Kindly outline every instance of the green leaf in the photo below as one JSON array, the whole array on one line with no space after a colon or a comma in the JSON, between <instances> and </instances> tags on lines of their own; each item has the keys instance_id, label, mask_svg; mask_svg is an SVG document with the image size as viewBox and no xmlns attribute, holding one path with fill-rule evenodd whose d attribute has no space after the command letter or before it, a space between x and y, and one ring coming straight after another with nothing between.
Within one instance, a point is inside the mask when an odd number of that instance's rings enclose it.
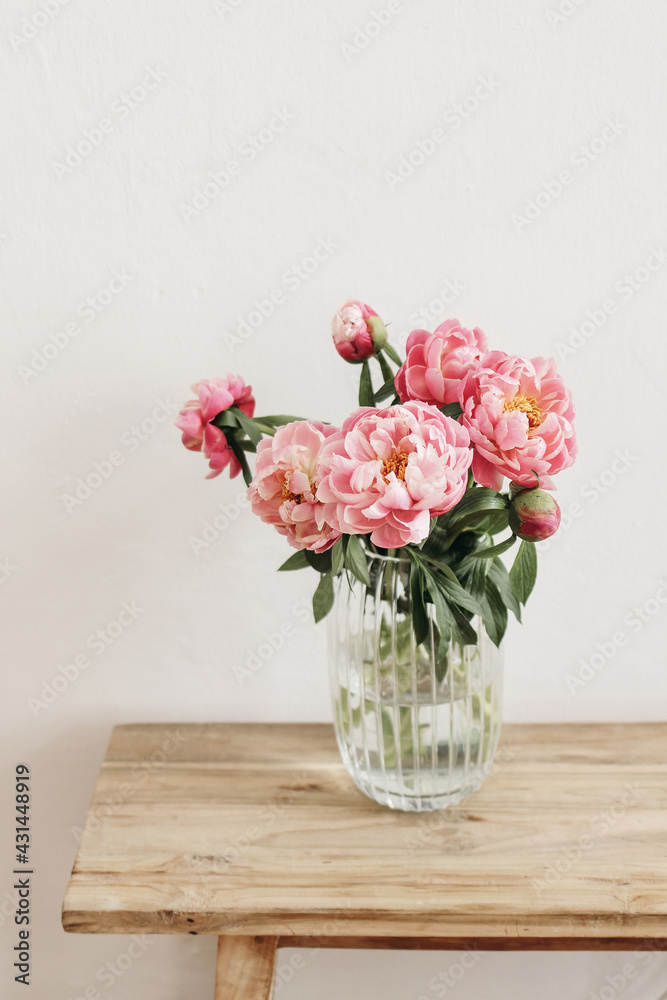
<instances>
[{"instance_id":1,"label":"green leaf","mask_svg":"<svg viewBox=\"0 0 667 1000\"><path fill-rule=\"evenodd\" d=\"M439 652L439 656L435 657L435 672L436 680L440 685L446 676L449 665L449 650L447 647L447 651Z\"/></svg>"},{"instance_id":2,"label":"green leaf","mask_svg":"<svg viewBox=\"0 0 667 1000\"><path fill-rule=\"evenodd\" d=\"M484 612L483 619L487 633L496 646L499 646L506 631L508 620L508 614L506 604L492 579L486 577L486 592L482 602Z\"/></svg>"},{"instance_id":3,"label":"green leaf","mask_svg":"<svg viewBox=\"0 0 667 1000\"><path fill-rule=\"evenodd\" d=\"M510 537L501 542L489 547L486 547L478 550L473 553L474 558L493 558L502 554L510 548L511 548L515 541L516 536Z\"/></svg>"},{"instance_id":4,"label":"green leaf","mask_svg":"<svg viewBox=\"0 0 667 1000\"><path fill-rule=\"evenodd\" d=\"M476 514L467 515L476 530L480 532L493 535L505 530L508 528L509 520L508 521L509 508L502 510L493 510L484 514L481 518ZM465 518L456 526L467 525L469 519Z\"/></svg>"},{"instance_id":5,"label":"green leaf","mask_svg":"<svg viewBox=\"0 0 667 1000\"><path fill-rule=\"evenodd\" d=\"M359 581L369 587L371 582L367 564L366 552L358 535L350 535L345 555L345 565L354 575Z\"/></svg>"},{"instance_id":6,"label":"green leaf","mask_svg":"<svg viewBox=\"0 0 667 1000\"><path fill-rule=\"evenodd\" d=\"M233 429L229 429L225 432L225 437L233 453L239 462L246 485L249 486L252 480L252 473L248 464L243 447L236 437Z\"/></svg>"},{"instance_id":7,"label":"green leaf","mask_svg":"<svg viewBox=\"0 0 667 1000\"><path fill-rule=\"evenodd\" d=\"M436 567L430 568L431 574L435 576L448 601L457 604L476 615L481 615L482 607L470 591L463 586L453 569L445 563L441 563Z\"/></svg>"},{"instance_id":8,"label":"green leaf","mask_svg":"<svg viewBox=\"0 0 667 1000\"><path fill-rule=\"evenodd\" d=\"M449 513L449 521L454 524L467 514L507 508L509 504L507 497L490 488L482 487L476 487L465 494L461 500Z\"/></svg>"},{"instance_id":9,"label":"green leaf","mask_svg":"<svg viewBox=\"0 0 667 1000\"><path fill-rule=\"evenodd\" d=\"M455 583L447 576L438 577L438 581L449 602L458 605L475 614L482 615L482 608L479 602L462 586L457 582Z\"/></svg>"},{"instance_id":10,"label":"green leaf","mask_svg":"<svg viewBox=\"0 0 667 1000\"><path fill-rule=\"evenodd\" d=\"M439 562L444 554L447 550L452 537L448 531L441 524L437 524L431 531L421 550L424 554L434 561Z\"/></svg>"},{"instance_id":11,"label":"green leaf","mask_svg":"<svg viewBox=\"0 0 667 1000\"><path fill-rule=\"evenodd\" d=\"M398 366L400 367L402 364L400 357L394 348L387 342L382 349L385 354Z\"/></svg>"},{"instance_id":12,"label":"green leaf","mask_svg":"<svg viewBox=\"0 0 667 1000\"><path fill-rule=\"evenodd\" d=\"M490 559L500 555L512 547L517 537L513 535L507 539L495 545L476 550L471 553L462 560L459 569L462 573L468 572L471 567L474 560L479 559Z\"/></svg>"},{"instance_id":13,"label":"green leaf","mask_svg":"<svg viewBox=\"0 0 667 1000\"><path fill-rule=\"evenodd\" d=\"M453 570L446 563L441 563L436 566L429 565L430 560L424 561L422 554L419 550L410 550L413 559L423 568L426 575L434 581L448 601L458 605L475 614L481 615L482 609L478 601L462 586Z\"/></svg>"},{"instance_id":14,"label":"green leaf","mask_svg":"<svg viewBox=\"0 0 667 1000\"><path fill-rule=\"evenodd\" d=\"M333 579L330 574L323 574L320 579L318 586L313 596L313 611L316 624L327 616L333 605L334 601L334 590Z\"/></svg>"},{"instance_id":15,"label":"green leaf","mask_svg":"<svg viewBox=\"0 0 667 1000\"><path fill-rule=\"evenodd\" d=\"M443 574L455 585L460 587L461 585L459 578L454 571L448 564L441 562L436 568L438 572Z\"/></svg>"},{"instance_id":16,"label":"green leaf","mask_svg":"<svg viewBox=\"0 0 667 1000\"><path fill-rule=\"evenodd\" d=\"M302 421L307 418L285 415L270 415L255 418L260 422L268 425L279 426L298 421Z\"/></svg>"},{"instance_id":17,"label":"green leaf","mask_svg":"<svg viewBox=\"0 0 667 1000\"><path fill-rule=\"evenodd\" d=\"M486 589L486 581L487 565L486 560L477 560L467 578L466 583L467 588L474 599L481 603L484 597Z\"/></svg>"},{"instance_id":18,"label":"green leaf","mask_svg":"<svg viewBox=\"0 0 667 1000\"><path fill-rule=\"evenodd\" d=\"M537 556L534 543L523 539L509 574L510 582L515 595L520 602L525 605L535 583L537 571Z\"/></svg>"},{"instance_id":19,"label":"green leaf","mask_svg":"<svg viewBox=\"0 0 667 1000\"><path fill-rule=\"evenodd\" d=\"M209 422L220 429L239 426L239 421L236 414L232 408L227 409L222 411Z\"/></svg>"},{"instance_id":20,"label":"green leaf","mask_svg":"<svg viewBox=\"0 0 667 1000\"><path fill-rule=\"evenodd\" d=\"M343 536L341 536L331 549L331 572L333 576L336 576L343 570L345 562L345 549Z\"/></svg>"},{"instance_id":21,"label":"green leaf","mask_svg":"<svg viewBox=\"0 0 667 1000\"><path fill-rule=\"evenodd\" d=\"M441 589L437 578L428 568L422 567L429 595L434 606L439 633L438 656L442 658L447 650L450 641L452 630L455 620L451 609Z\"/></svg>"},{"instance_id":22,"label":"green leaf","mask_svg":"<svg viewBox=\"0 0 667 1000\"><path fill-rule=\"evenodd\" d=\"M327 573L331 572L332 564L332 558L330 550L320 553L316 553L305 549L305 553L308 564L321 573Z\"/></svg>"},{"instance_id":23,"label":"green leaf","mask_svg":"<svg viewBox=\"0 0 667 1000\"><path fill-rule=\"evenodd\" d=\"M265 423L253 417L253 422L256 428L265 436L269 436L273 437L278 429L279 428Z\"/></svg>"},{"instance_id":24,"label":"green leaf","mask_svg":"<svg viewBox=\"0 0 667 1000\"><path fill-rule=\"evenodd\" d=\"M424 586L424 581L421 569L418 565L411 566L410 581L410 586L412 602L412 619L415 636L416 644L419 645L425 641L429 634L429 619L425 605L423 592Z\"/></svg>"},{"instance_id":25,"label":"green leaf","mask_svg":"<svg viewBox=\"0 0 667 1000\"><path fill-rule=\"evenodd\" d=\"M460 417L463 412L459 402L452 402L454 403L447 404L441 408L441 412L446 416L456 419Z\"/></svg>"},{"instance_id":26,"label":"green leaf","mask_svg":"<svg viewBox=\"0 0 667 1000\"><path fill-rule=\"evenodd\" d=\"M255 446L259 444L262 439L263 435L252 419L248 417L239 407L233 407L232 409L241 427Z\"/></svg>"},{"instance_id":27,"label":"green leaf","mask_svg":"<svg viewBox=\"0 0 667 1000\"><path fill-rule=\"evenodd\" d=\"M452 638L461 645L476 645L478 641L478 637L476 632L460 608L450 605L450 609L454 618L454 624L452 628Z\"/></svg>"},{"instance_id":28,"label":"green leaf","mask_svg":"<svg viewBox=\"0 0 667 1000\"><path fill-rule=\"evenodd\" d=\"M305 550L299 550L287 559L278 569L278 571L290 571L305 568L309 566Z\"/></svg>"},{"instance_id":29,"label":"green leaf","mask_svg":"<svg viewBox=\"0 0 667 1000\"><path fill-rule=\"evenodd\" d=\"M512 588L508 572L503 562L498 557L494 558L489 567L488 576L496 586L505 604L513 613L518 621L521 622L521 606Z\"/></svg>"},{"instance_id":30,"label":"green leaf","mask_svg":"<svg viewBox=\"0 0 667 1000\"><path fill-rule=\"evenodd\" d=\"M461 645L475 645L478 640L477 634L470 624L467 615L470 611L464 611L462 603L456 602L449 596L448 588L454 589L454 585L449 577L440 575L425 565L422 568L428 582L428 590L434 604L440 636L439 654L443 656L446 651L450 638ZM457 584L458 591L462 592L467 600L475 606L474 613L481 614L482 610L481 606L475 603L468 593Z\"/></svg>"},{"instance_id":31,"label":"green leaf","mask_svg":"<svg viewBox=\"0 0 667 1000\"><path fill-rule=\"evenodd\" d=\"M386 385L389 380L393 383L393 375L390 367L381 351L376 356Z\"/></svg>"},{"instance_id":32,"label":"green leaf","mask_svg":"<svg viewBox=\"0 0 667 1000\"><path fill-rule=\"evenodd\" d=\"M384 400L395 394L394 378L392 377L384 383L374 394L376 403Z\"/></svg>"},{"instance_id":33,"label":"green leaf","mask_svg":"<svg viewBox=\"0 0 667 1000\"><path fill-rule=\"evenodd\" d=\"M373 392L372 379L368 361L363 361L360 377L358 402L360 406L375 407L375 400Z\"/></svg>"}]
</instances>

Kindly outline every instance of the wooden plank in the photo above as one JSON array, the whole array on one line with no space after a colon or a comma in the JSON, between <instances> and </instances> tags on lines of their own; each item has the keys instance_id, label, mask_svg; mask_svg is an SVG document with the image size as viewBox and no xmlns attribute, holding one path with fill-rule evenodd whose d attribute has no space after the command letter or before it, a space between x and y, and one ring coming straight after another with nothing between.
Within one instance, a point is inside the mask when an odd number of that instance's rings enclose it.
<instances>
[{"instance_id":1,"label":"wooden plank","mask_svg":"<svg viewBox=\"0 0 667 1000\"><path fill-rule=\"evenodd\" d=\"M320 724L277 724L273 723L207 724L154 723L150 724L128 724L115 727L112 733L104 764L150 762L159 763L163 756L173 765L186 762L233 769L240 766L257 765L297 768L303 765L304 746L308 746L308 763L310 767L335 763L336 742L332 726ZM263 750L258 757L258 743Z\"/></svg>"},{"instance_id":2,"label":"wooden plank","mask_svg":"<svg viewBox=\"0 0 667 1000\"><path fill-rule=\"evenodd\" d=\"M321 764L340 768L333 729L329 724L311 723L221 723L186 724L175 722L118 725L113 729L104 764L123 763L137 764L161 757L163 751L170 763L199 762L217 767L255 765L317 768ZM663 765L660 754L664 753L667 723L546 723L504 724L503 741L506 747L511 746L513 737L521 733L521 747L530 747L530 761L553 763L554 744L558 747L558 763L570 761L634 766L638 764Z\"/></svg>"},{"instance_id":3,"label":"wooden plank","mask_svg":"<svg viewBox=\"0 0 667 1000\"><path fill-rule=\"evenodd\" d=\"M644 951L648 952L667 951L667 939L632 939L620 937L599 939L593 946L590 938L516 938L406 937L382 937L378 936L334 937L299 935L278 938L278 949L288 948L300 949L442 951L457 950L470 950L479 952L516 950L525 951L539 950L574 951L604 950L615 951Z\"/></svg>"},{"instance_id":4,"label":"wooden plank","mask_svg":"<svg viewBox=\"0 0 667 1000\"><path fill-rule=\"evenodd\" d=\"M435 813L409 814L382 808L357 791L339 759L331 727L320 725L137 725L116 727L103 765L64 904L63 924L70 931L117 933L194 933L245 935L306 935L457 939L587 941L592 949L606 939L667 938L667 723L506 725L493 772L480 791L457 807Z\"/></svg>"},{"instance_id":5,"label":"wooden plank","mask_svg":"<svg viewBox=\"0 0 667 1000\"><path fill-rule=\"evenodd\" d=\"M215 1000L271 1000L273 993L273 986L277 941L276 937L264 937L220 936L218 946L215 991Z\"/></svg>"}]
</instances>

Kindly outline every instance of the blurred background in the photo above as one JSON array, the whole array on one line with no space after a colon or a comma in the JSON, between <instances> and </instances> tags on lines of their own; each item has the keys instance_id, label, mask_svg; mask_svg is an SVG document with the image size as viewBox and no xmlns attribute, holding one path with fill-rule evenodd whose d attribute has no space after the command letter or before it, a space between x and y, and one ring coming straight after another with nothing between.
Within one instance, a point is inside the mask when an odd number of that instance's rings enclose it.
<instances>
[{"instance_id":1,"label":"blurred background","mask_svg":"<svg viewBox=\"0 0 667 1000\"><path fill-rule=\"evenodd\" d=\"M345 299L358 296L381 313L399 350L413 326L432 329L449 316L484 329L492 346L517 354L554 356L578 406L579 462L557 478L564 523L556 538L540 545L538 583L521 627L511 625L506 644L506 720L636 720L665 718L664 648L667 617L667 553L662 525L665 467L667 228L666 208L667 5L653 0L445 0L280 0L12 0L0 9L1 82L0 263L3 327L2 400L5 414L0 571L4 664L2 802L8 804L15 763L25 760L33 769L35 1000L171 1000L212 995L215 939L154 938L128 965L129 938L66 936L59 926L61 901L110 729L118 721L329 720L325 626L315 627L309 609L315 574L273 572L288 554L285 541L245 510L242 480L205 480L205 460L184 450L172 422L194 379L233 372L252 383L260 413L292 412L339 423L355 404L357 371L341 362L330 343L329 318ZM282 1000L421 1000L444 996L589 1000L614 996L658 1000L667 985L664 958L614 954L484 955L462 979L446 985L456 954L396 955L319 953L293 965L281 954L277 991ZM11 969L10 824L5 811L2 967ZM281 629L290 635L258 666L257 648ZM5 970L3 996L24 996Z\"/></svg>"}]
</instances>

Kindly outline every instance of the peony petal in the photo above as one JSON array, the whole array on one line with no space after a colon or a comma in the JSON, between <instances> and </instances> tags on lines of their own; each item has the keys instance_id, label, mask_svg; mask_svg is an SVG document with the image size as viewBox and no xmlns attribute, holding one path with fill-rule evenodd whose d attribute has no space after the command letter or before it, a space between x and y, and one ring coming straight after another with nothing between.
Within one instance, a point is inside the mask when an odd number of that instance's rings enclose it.
<instances>
[{"instance_id":1,"label":"peony petal","mask_svg":"<svg viewBox=\"0 0 667 1000\"><path fill-rule=\"evenodd\" d=\"M503 485L503 476L498 470L496 466L487 461L478 451L473 454L472 466L474 478L479 485L500 491Z\"/></svg>"}]
</instances>

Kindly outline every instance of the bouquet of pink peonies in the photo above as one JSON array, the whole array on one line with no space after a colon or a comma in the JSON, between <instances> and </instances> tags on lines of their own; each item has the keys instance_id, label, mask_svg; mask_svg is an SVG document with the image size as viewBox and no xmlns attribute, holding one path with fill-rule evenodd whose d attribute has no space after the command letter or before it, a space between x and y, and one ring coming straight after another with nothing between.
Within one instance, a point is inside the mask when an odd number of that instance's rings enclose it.
<instances>
[{"instance_id":1,"label":"bouquet of pink peonies","mask_svg":"<svg viewBox=\"0 0 667 1000\"><path fill-rule=\"evenodd\" d=\"M197 398L186 402L177 421L186 448L204 452L214 478L228 467L231 477L244 473L252 511L283 534L296 552L279 568L284 571L312 567L321 575L312 603L316 621L325 617L334 602L334 578L345 572L370 587L368 554L393 555L409 561L412 621L417 645L425 641L432 621L439 643L475 644L478 637L470 622L477 614L495 645L501 643L510 609L520 621L521 608L534 586L537 562L534 543L555 533L560 523L560 509L550 493L553 475L572 465L576 455L573 400L551 360L515 356L489 349L481 329L468 330L452 319L431 332L419 329L409 335L404 363L388 342L385 326L375 311L359 301L349 301L333 317L333 342L342 359L360 366L359 406L339 428L319 421L282 415L256 417L252 389L239 376L200 381L192 386ZM501 558L519 539L520 545L509 573ZM377 364L382 383L375 389L371 361ZM257 452L255 475L248 465L248 454Z\"/></svg>"}]
</instances>

